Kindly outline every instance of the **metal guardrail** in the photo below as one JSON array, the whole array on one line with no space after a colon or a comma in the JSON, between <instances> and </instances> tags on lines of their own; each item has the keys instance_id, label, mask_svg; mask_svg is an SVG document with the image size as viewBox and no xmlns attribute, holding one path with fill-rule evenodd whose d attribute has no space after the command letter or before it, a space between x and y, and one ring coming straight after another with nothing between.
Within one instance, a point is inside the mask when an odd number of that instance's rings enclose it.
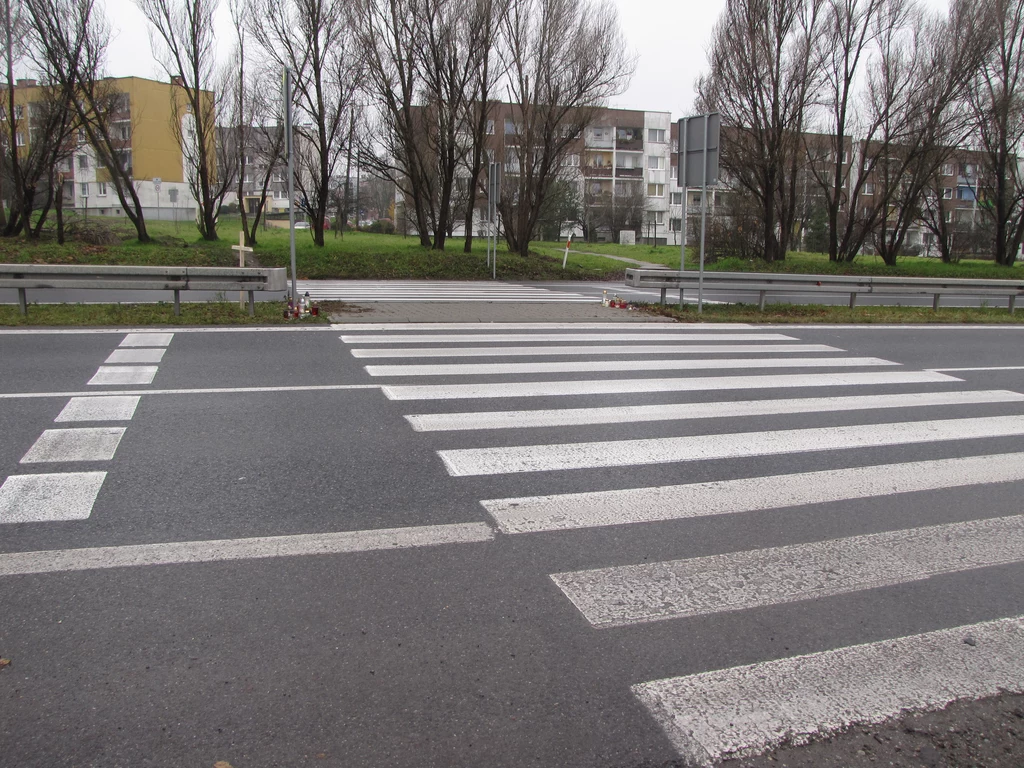
<instances>
[{"instance_id":1,"label":"metal guardrail","mask_svg":"<svg viewBox=\"0 0 1024 768\"><path fill-rule=\"evenodd\" d=\"M93 265L0 264L0 288L17 288L21 313L27 315L27 291L42 289L110 289L133 290L170 290L174 292L175 315L180 315L180 290L200 290L221 291L238 290L248 292L249 314L254 315L254 291L283 291L287 289L286 270L282 268L161 267Z\"/></svg>"},{"instance_id":2,"label":"metal guardrail","mask_svg":"<svg viewBox=\"0 0 1024 768\"><path fill-rule=\"evenodd\" d=\"M920 278L877 276L851 276L726 272L704 272L703 290L714 290L759 293L758 307L763 311L766 297L771 293L849 293L849 307L854 308L858 294L904 296L929 295L933 297L933 309L938 309L941 296L990 297L1007 298L1009 312L1014 313L1016 297L1024 295L1024 280ZM681 272L665 269L626 269L626 286L637 288L661 288L661 304L665 305L667 289L680 290L680 301L684 291L698 287L698 273L694 271Z\"/></svg>"}]
</instances>

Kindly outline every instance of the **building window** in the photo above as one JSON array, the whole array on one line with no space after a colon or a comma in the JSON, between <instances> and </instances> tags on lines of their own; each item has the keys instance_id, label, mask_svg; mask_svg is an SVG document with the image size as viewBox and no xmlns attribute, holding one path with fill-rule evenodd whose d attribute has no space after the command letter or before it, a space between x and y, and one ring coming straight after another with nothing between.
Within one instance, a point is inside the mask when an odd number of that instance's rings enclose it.
<instances>
[{"instance_id":1,"label":"building window","mask_svg":"<svg viewBox=\"0 0 1024 768\"><path fill-rule=\"evenodd\" d=\"M494 135L495 129L494 120L491 119L486 121L486 135Z\"/></svg>"},{"instance_id":2,"label":"building window","mask_svg":"<svg viewBox=\"0 0 1024 768\"><path fill-rule=\"evenodd\" d=\"M664 211L655 211L653 217L653 222L658 225L664 225Z\"/></svg>"},{"instance_id":3,"label":"building window","mask_svg":"<svg viewBox=\"0 0 1024 768\"><path fill-rule=\"evenodd\" d=\"M664 184L648 184L647 191L648 197L655 197L659 198L664 197Z\"/></svg>"},{"instance_id":4,"label":"building window","mask_svg":"<svg viewBox=\"0 0 1024 768\"><path fill-rule=\"evenodd\" d=\"M976 175L977 171L977 167L975 164L967 163L962 166L962 175L966 177L972 177Z\"/></svg>"},{"instance_id":5,"label":"building window","mask_svg":"<svg viewBox=\"0 0 1024 768\"><path fill-rule=\"evenodd\" d=\"M107 194L107 186L106 182L97 182L97 196L101 197L105 197Z\"/></svg>"},{"instance_id":6,"label":"building window","mask_svg":"<svg viewBox=\"0 0 1024 768\"><path fill-rule=\"evenodd\" d=\"M953 166L950 162L942 165L941 170L941 176L953 176Z\"/></svg>"},{"instance_id":7,"label":"building window","mask_svg":"<svg viewBox=\"0 0 1024 768\"><path fill-rule=\"evenodd\" d=\"M970 187L957 187L957 199L960 200L971 201L975 200L974 190Z\"/></svg>"},{"instance_id":8,"label":"building window","mask_svg":"<svg viewBox=\"0 0 1024 768\"><path fill-rule=\"evenodd\" d=\"M648 129L648 141L652 143L666 143L666 131L663 129Z\"/></svg>"},{"instance_id":9,"label":"building window","mask_svg":"<svg viewBox=\"0 0 1024 768\"><path fill-rule=\"evenodd\" d=\"M655 170L662 170L664 167L664 157L660 156L648 156L648 169Z\"/></svg>"},{"instance_id":10,"label":"building window","mask_svg":"<svg viewBox=\"0 0 1024 768\"><path fill-rule=\"evenodd\" d=\"M504 122L504 131L505 135L511 135L516 133L516 126L514 122L510 119L506 118Z\"/></svg>"},{"instance_id":11,"label":"building window","mask_svg":"<svg viewBox=\"0 0 1024 768\"><path fill-rule=\"evenodd\" d=\"M670 205L682 205L683 199L682 201L683 193L681 192L671 192L670 195Z\"/></svg>"},{"instance_id":12,"label":"building window","mask_svg":"<svg viewBox=\"0 0 1024 768\"><path fill-rule=\"evenodd\" d=\"M86 169L89 167L88 156L84 154L79 154L77 157L77 167L80 169Z\"/></svg>"},{"instance_id":13,"label":"building window","mask_svg":"<svg viewBox=\"0 0 1024 768\"><path fill-rule=\"evenodd\" d=\"M15 105L14 110L14 116L17 121L23 118L24 110L23 105Z\"/></svg>"},{"instance_id":14,"label":"building window","mask_svg":"<svg viewBox=\"0 0 1024 768\"><path fill-rule=\"evenodd\" d=\"M89 183L80 183L80 195L83 197L89 197Z\"/></svg>"},{"instance_id":15,"label":"building window","mask_svg":"<svg viewBox=\"0 0 1024 768\"><path fill-rule=\"evenodd\" d=\"M864 183L864 185L862 194L866 196L874 196L874 184L870 182Z\"/></svg>"},{"instance_id":16,"label":"building window","mask_svg":"<svg viewBox=\"0 0 1024 768\"><path fill-rule=\"evenodd\" d=\"M16 144L19 148L25 146L25 141L24 136L22 132L16 132Z\"/></svg>"},{"instance_id":17,"label":"building window","mask_svg":"<svg viewBox=\"0 0 1024 768\"><path fill-rule=\"evenodd\" d=\"M568 167L579 167L580 163L580 155L573 153L565 156L562 161L562 165Z\"/></svg>"},{"instance_id":18,"label":"building window","mask_svg":"<svg viewBox=\"0 0 1024 768\"><path fill-rule=\"evenodd\" d=\"M952 211L950 210L946 210L943 217L945 222L947 223L951 223L952 221Z\"/></svg>"},{"instance_id":19,"label":"building window","mask_svg":"<svg viewBox=\"0 0 1024 768\"><path fill-rule=\"evenodd\" d=\"M682 228L681 225L682 221L681 218L669 218L669 231L674 232L680 232Z\"/></svg>"},{"instance_id":20,"label":"building window","mask_svg":"<svg viewBox=\"0 0 1024 768\"><path fill-rule=\"evenodd\" d=\"M942 193L942 199L952 199L953 193L952 188L943 188Z\"/></svg>"}]
</instances>

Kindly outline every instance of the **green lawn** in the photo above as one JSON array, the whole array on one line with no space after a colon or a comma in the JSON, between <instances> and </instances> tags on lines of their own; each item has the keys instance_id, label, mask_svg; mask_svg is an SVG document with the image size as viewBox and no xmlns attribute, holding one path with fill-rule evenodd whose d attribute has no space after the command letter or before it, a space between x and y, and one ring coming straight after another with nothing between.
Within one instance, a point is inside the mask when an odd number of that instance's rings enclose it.
<instances>
[{"instance_id":1,"label":"green lawn","mask_svg":"<svg viewBox=\"0 0 1024 768\"><path fill-rule=\"evenodd\" d=\"M349 232L340 237L329 231L324 248L315 247L309 229L296 231L296 267L300 279L428 279L481 280L491 278L484 240L474 239L472 253L463 253L464 239L450 239L444 252L424 249L414 237ZM230 248L238 242L240 218L222 216L219 229L221 240L212 243L201 240L191 223L149 222L148 229L157 242L143 245L133 239L134 230L122 220L106 220L124 240L115 245L90 245L70 242L62 247L53 242L30 244L22 240L0 240L0 262L119 264L163 266L237 266L237 253ZM504 243L498 243L497 272L499 278L516 280L577 279L623 279L625 265L618 261L591 256L573 257L564 271L561 258L537 251L526 259L508 253ZM260 229L254 254L260 266L290 268L289 236L287 229Z\"/></svg>"},{"instance_id":2,"label":"green lawn","mask_svg":"<svg viewBox=\"0 0 1024 768\"><path fill-rule=\"evenodd\" d=\"M237 301L201 303L181 303L181 316L176 316L171 303L134 304L29 304L26 316L21 316L18 306L0 306L0 326L119 326L123 327L146 326L235 325L301 324L329 323L328 313L337 305L330 303L321 303L321 315L299 319L285 319L283 311L285 302L256 302L254 318L249 316L247 307L242 308Z\"/></svg>"},{"instance_id":3,"label":"green lawn","mask_svg":"<svg viewBox=\"0 0 1024 768\"><path fill-rule=\"evenodd\" d=\"M422 248L416 237L349 232L340 237L328 232L325 248L314 247L309 229L296 231L296 264L300 279L430 279L481 280L490 278L485 241L474 238L472 254L464 254L462 238L451 239L443 253ZM238 242L240 218L225 216L220 221L221 240L213 243L201 241L192 222L149 222L149 228L157 243L143 245L134 240L134 231L124 219L89 218L90 225L100 221L115 234L112 245L92 245L73 241L62 247L51 241L30 244L21 239L0 239L0 261L9 262L216 266L237 266L237 255L230 247ZM529 259L509 254L504 244L499 242L497 277L512 280L622 280L627 263L582 252L624 257L678 269L679 247L575 242L565 270L561 269L565 243L535 242ZM860 256L853 264L829 262L824 254L790 253L785 261L773 264L729 259L707 265L708 270L981 278L1021 278L1024 268L1005 269L990 262L966 260L958 264L945 264L937 259L902 257L892 269L875 256ZM269 228L260 230L254 258L261 266L290 267L288 230ZM687 269L696 268L696 250L687 248Z\"/></svg>"},{"instance_id":4,"label":"green lawn","mask_svg":"<svg viewBox=\"0 0 1024 768\"><path fill-rule=\"evenodd\" d=\"M763 312L759 311L757 305L743 304L728 305L706 304L699 315L695 305L687 304L680 310L678 305L660 306L654 305L642 305L647 311L676 319L682 322L737 322L775 324L795 323L852 324L1024 324L1024 313L1010 314L1005 307L957 308L940 308L937 312L928 307L862 306L851 309L844 306L767 304Z\"/></svg>"}]
</instances>

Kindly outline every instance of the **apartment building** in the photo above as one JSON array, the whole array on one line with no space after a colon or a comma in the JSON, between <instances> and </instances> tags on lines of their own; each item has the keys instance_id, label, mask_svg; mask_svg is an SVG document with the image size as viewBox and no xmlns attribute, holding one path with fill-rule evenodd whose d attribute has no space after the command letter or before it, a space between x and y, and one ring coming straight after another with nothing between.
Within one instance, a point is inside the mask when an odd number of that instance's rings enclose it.
<instances>
[{"instance_id":1,"label":"apartment building","mask_svg":"<svg viewBox=\"0 0 1024 768\"><path fill-rule=\"evenodd\" d=\"M180 117L184 132L190 129L190 111L180 90L172 84L138 77L107 78L104 80L123 95L110 109L117 110L112 121L116 139L122 143L123 158L131 175L147 219L192 221L198 207L189 187L184 158L171 123ZM64 176L65 206L87 215L116 216L124 215L108 169L100 164L94 148L89 145L84 129L76 129L68 157L60 169ZM35 80L18 80L15 85L16 117L15 142L28 153L33 136L32 105L40 100L42 90ZM6 86L0 85L0 92L6 91ZM214 94L206 92L211 100Z\"/></svg>"}]
</instances>

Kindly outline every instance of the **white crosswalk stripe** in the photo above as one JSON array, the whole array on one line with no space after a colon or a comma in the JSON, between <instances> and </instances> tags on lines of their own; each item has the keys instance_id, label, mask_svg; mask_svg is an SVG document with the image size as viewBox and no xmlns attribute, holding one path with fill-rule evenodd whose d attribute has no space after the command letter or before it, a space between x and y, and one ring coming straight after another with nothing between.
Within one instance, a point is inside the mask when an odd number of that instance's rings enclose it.
<instances>
[{"instance_id":1,"label":"white crosswalk stripe","mask_svg":"<svg viewBox=\"0 0 1024 768\"><path fill-rule=\"evenodd\" d=\"M808 542L802 531L787 532L795 544L692 555L683 559L631 564L592 562L587 568L551 573L551 580L595 630L676 622L745 610L773 611L790 602L831 599L896 585L912 585L935 576L1024 563L1024 515L979 507L972 520L908 526L899 513L915 495L949 490L1011 494L1024 480L1024 451L1004 451L1024 435L1024 394L1006 390L979 390L940 370L842 370L851 368L899 366L899 361L849 356L841 349L755 329L712 327L500 329L485 326L416 328L380 325L370 333L346 333L341 337L358 359L395 361L364 366L391 401L416 401L402 413L412 428L430 440L451 477L501 477L505 488L516 482L523 495L480 500L499 532L516 536L573 535L574 531L617 525L616 536L629 537L647 524L677 525L742 513L764 514L795 508L823 515L847 502L875 503L891 512L887 529ZM797 734L825 733L898 713L1006 690L1024 692L1019 663L1024 627L1021 617L860 646L824 649L818 654L635 684L633 690L683 756L704 766L734 755L760 753ZM703 462L713 480L668 485L581 489L601 468L677 466L682 474L691 462ZM812 456L810 472L732 477L731 458L799 455ZM885 463L862 458L888 446L913 446L916 460ZM961 641L964 633L983 639L990 656L983 660ZM530 495L531 484L542 478L571 492ZM742 427L750 416L771 421L757 430ZM895 646L915 662L899 669ZM502 400L503 409L481 408L478 400ZM528 380L542 374L559 375L557 382ZM807 397L785 397L787 390L807 390ZM429 410L435 400L447 401L444 411ZM620 427L630 429L628 440L615 435ZM652 378L660 369L677 375Z\"/></svg>"},{"instance_id":2,"label":"white crosswalk stripe","mask_svg":"<svg viewBox=\"0 0 1024 768\"><path fill-rule=\"evenodd\" d=\"M601 298L568 291L560 291L539 287L507 283L487 283L476 281L390 281L325 280L321 281L298 281L297 288L300 294L309 293L311 299L323 301L343 301L357 303L386 302L452 302L561 303L598 303Z\"/></svg>"}]
</instances>

